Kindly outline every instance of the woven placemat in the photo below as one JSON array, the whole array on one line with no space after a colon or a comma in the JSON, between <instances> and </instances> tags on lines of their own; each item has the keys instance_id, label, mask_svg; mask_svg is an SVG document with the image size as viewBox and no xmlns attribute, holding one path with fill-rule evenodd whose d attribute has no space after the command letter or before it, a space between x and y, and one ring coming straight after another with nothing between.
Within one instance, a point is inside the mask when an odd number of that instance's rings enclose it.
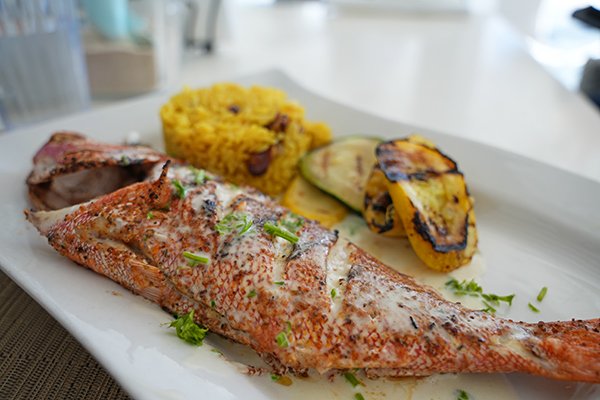
<instances>
[{"instance_id":1,"label":"woven placemat","mask_svg":"<svg viewBox=\"0 0 600 400\"><path fill-rule=\"evenodd\" d=\"M15 399L126 399L130 398L84 348L57 322L38 304L3 273L0 270L0 400Z\"/></svg>"}]
</instances>

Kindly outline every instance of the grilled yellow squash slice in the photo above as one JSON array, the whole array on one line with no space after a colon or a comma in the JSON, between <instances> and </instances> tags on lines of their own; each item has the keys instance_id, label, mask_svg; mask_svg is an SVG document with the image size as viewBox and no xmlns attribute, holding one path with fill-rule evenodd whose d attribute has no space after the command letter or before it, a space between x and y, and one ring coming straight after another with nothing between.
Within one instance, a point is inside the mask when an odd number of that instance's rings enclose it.
<instances>
[{"instance_id":1,"label":"grilled yellow squash slice","mask_svg":"<svg viewBox=\"0 0 600 400\"><path fill-rule=\"evenodd\" d=\"M469 194L463 175L458 169L454 161L426 142L418 142L405 139L386 142L379 145L376 150L377 164L388 181L388 190L394 206L401 220L411 245L418 256L428 267L440 271L447 272L455 269L469 262L477 249L477 235L472 199Z\"/></svg>"},{"instance_id":2,"label":"grilled yellow squash slice","mask_svg":"<svg viewBox=\"0 0 600 400\"><path fill-rule=\"evenodd\" d=\"M326 227L330 228L337 223L341 222L345 218L349 211L343 204L334 198L323 192L300 176L297 176L292 182L284 194L281 200L281 204L289 209L293 212L307 218L316 220Z\"/></svg>"},{"instance_id":3,"label":"grilled yellow squash slice","mask_svg":"<svg viewBox=\"0 0 600 400\"><path fill-rule=\"evenodd\" d=\"M379 166L375 166L372 171L365 188L363 218L372 232L388 237L405 237L406 235L400 216L397 213L388 190L388 181Z\"/></svg>"},{"instance_id":4,"label":"grilled yellow squash slice","mask_svg":"<svg viewBox=\"0 0 600 400\"><path fill-rule=\"evenodd\" d=\"M388 237L405 237L406 233L402 221L395 208L388 190L388 186L389 182L377 164L373 169L366 184L364 199L363 217L372 232ZM435 144L419 134L412 134L404 140L414 143L421 144L433 148Z\"/></svg>"}]
</instances>

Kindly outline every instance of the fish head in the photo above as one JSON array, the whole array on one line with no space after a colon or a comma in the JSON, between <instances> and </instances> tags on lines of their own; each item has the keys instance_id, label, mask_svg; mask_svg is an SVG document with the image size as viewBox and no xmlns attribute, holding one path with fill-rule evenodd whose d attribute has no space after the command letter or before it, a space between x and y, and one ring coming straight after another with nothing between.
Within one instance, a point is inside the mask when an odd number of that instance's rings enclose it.
<instances>
[{"instance_id":1,"label":"fish head","mask_svg":"<svg viewBox=\"0 0 600 400\"><path fill-rule=\"evenodd\" d=\"M153 175L154 171L171 158L148 147L112 145L100 143L73 132L58 132L36 153L33 159L34 167L27 180L30 197L34 207L41 210L55 210L86 202L136 182L142 181Z\"/></svg>"}]
</instances>

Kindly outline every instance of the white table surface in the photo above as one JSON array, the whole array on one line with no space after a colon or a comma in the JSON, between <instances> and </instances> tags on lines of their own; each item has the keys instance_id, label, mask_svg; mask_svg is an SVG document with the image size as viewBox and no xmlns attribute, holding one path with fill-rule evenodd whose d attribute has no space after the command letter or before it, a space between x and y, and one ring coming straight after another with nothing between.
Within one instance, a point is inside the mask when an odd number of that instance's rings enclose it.
<instances>
[{"instance_id":1,"label":"white table surface","mask_svg":"<svg viewBox=\"0 0 600 400\"><path fill-rule=\"evenodd\" d=\"M600 181L600 112L581 94L567 90L528 54L523 36L505 19L496 13L462 14L404 14L397 12L362 12L336 9L326 3L310 2L281 2L271 6L246 5L228 2L225 12L229 35L218 41L215 54L185 62L180 78L171 90L176 90L185 84L192 85L276 67L281 69L310 90L339 102L357 107L381 116L490 144Z\"/></svg>"}]
</instances>

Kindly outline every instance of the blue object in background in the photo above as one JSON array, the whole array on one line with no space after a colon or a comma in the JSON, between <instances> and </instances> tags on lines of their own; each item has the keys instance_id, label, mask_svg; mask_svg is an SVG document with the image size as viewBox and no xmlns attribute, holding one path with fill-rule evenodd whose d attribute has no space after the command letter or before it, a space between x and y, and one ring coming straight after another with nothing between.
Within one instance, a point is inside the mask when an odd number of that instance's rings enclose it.
<instances>
[{"instance_id":1,"label":"blue object in background","mask_svg":"<svg viewBox=\"0 0 600 400\"><path fill-rule=\"evenodd\" d=\"M128 4L128 0L82 0L82 4L89 20L95 26L96 30L108 39L113 40L126 39L129 35L129 25Z\"/></svg>"}]
</instances>

